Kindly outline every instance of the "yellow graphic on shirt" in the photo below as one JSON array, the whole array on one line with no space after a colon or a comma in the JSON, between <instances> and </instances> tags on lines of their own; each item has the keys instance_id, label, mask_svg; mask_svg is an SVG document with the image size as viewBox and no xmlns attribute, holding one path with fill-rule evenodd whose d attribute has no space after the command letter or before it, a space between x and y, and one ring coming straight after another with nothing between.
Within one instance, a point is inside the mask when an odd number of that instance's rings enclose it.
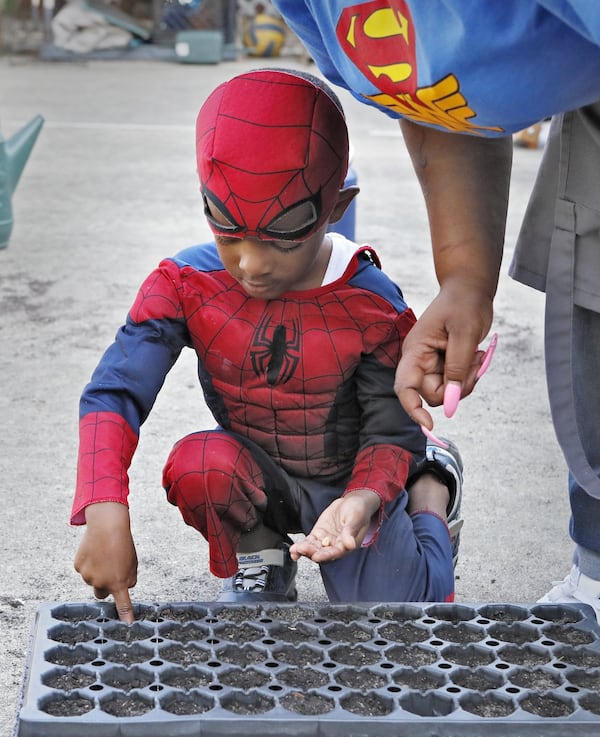
<instances>
[{"instance_id":1,"label":"yellow graphic on shirt","mask_svg":"<svg viewBox=\"0 0 600 737\"><path fill-rule=\"evenodd\" d=\"M477 115L468 105L464 97L460 92L458 83L454 75L449 75L432 86L418 88L415 93L392 95L381 93L373 95L365 95L366 98L420 124L431 124L443 127L451 131L475 133L479 131L489 131L502 132L502 127L491 127L479 126L468 121Z\"/></svg>"}]
</instances>

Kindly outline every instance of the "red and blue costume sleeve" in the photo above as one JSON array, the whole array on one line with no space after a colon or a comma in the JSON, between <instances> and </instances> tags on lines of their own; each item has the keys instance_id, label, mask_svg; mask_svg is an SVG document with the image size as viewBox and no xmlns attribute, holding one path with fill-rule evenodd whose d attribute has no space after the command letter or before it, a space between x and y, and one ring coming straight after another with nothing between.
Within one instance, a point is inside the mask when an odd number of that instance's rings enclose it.
<instances>
[{"instance_id":1,"label":"red and blue costume sleeve","mask_svg":"<svg viewBox=\"0 0 600 737\"><path fill-rule=\"evenodd\" d=\"M138 443L140 427L148 415L169 371L177 359L183 347L189 344L189 337L177 300L177 290L169 275L169 269L160 266L143 284L125 324L119 329L114 342L104 354L80 400L79 451L76 492L71 519L73 524L85 524L84 508L91 503L109 501L127 503L129 488L128 470Z\"/></svg>"}]
</instances>

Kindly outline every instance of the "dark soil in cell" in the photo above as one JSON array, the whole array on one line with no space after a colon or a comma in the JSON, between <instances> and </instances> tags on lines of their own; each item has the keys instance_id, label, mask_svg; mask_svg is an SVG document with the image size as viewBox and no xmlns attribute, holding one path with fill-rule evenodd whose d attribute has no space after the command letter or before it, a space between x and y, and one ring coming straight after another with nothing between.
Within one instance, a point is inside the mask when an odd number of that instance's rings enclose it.
<instances>
[{"instance_id":1,"label":"dark soil in cell","mask_svg":"<svg viewBox=\"0 0 600 737\"><path fill-rule=\"evenodd\" d=\"M598 670L587 671L581 670L571 670L568 674L568 680L573 684L582 688L600 692L600 671Z\"/></svg>"},{"instance_id":2,"label":"dark soil in cell","mask_svg":"<svg viewBox=\"0 0 600 737\"><path fill-rule=\"evenodd\" d=\"M573 708L567 703L551 695L547 694L542 695L532 694L520 701L521 708L528 712L541 717L547 717L554 718L567 716L573 712Z\"/></svg>"},{"instance_id":3,"label":"dark soil in cell","mask_svg":"<svg viewBox=\"0 0 600 737\"><path fill-rule=\"evenodd\" d=\"M410 623L400 624L392 623L380 627L378 631L379 636L389 641L401 643L408 643L421 642L429 638L429 630Z\"/></svg>"},{"instance_id":4,"label":"dark soil in cell","mask_svg":"<svg viewBox=\"0 0 600 737\"><path fill-rule=\"evenodd\" d=\"M394 622L403 622L415 620L422 616L422 611L417 607L412 607L409 605L400 607L390 606L381 606L376 609L376 613L377 617Z\"/></svg>"},{"instance_id":5,"label":"dark soil in cell","mask_svg":"<svg viewBox=\"0 0 600 737\"><path fill-rule=\"evenodd\" d=\"M53 618L60 621L76 623L88 621L96 619L98 616L98 611L93 608L85 607L87 608L78 607L71 609L57 610L53 610L52 614Z\"/></svg>"},{"instance_id":6,"label":"dark soil in cell","mask_svg":"<svg viewBox=\"0 0 600 737\"><path fill-rule=\"evenodd\" d=\"M235 607L225 608L216 613L220 622L228 622L240 624L245 621L254 621L260 618L261 614L261 608L257 606L256 607L241 606Z\"/></svg>"},{"instance_id":7,"label":"dark soil in cell","mask_svg":"<svg viewBox=\"0 0 600 737\"><path fill-rule=\"evenodd\" d=\"M60 648L46 655L46 660L57 665L72 666L85 664L93 660L95 656L95 652L79 647L75 647L74 649Z\"/></svg>"},{"instance_id":8,"label":"dark soil in cell","mask_svg":"<svg viewBox=\"0 0 600 737\"><path fill-rule=\"evenodd\" d=\"M206 662L210 656L210 652L193 646L185 647L181 645L169 645L160 649L159 654L161 659L186 666L201 662Z\"/></svg>"},{"instance_id":9,"label":"dark soil in cell","mask_svg":"<svg viewBox=\"0 0 600 737\"><path fill-rule=\"evenodd\" d=\"M82 697L64 697L66 698L53 699L41 707L44 712L52 716L59 717L72 717L81 716L91 711L94 707L93 701Z\"/></svg>"},{"instance_id":10,"label":"dark soil in cell","mask_svg":"<svg viewBox=\"0 0 600 737\"><path fill-rule=\"evenodd\" d=\"M390 713L393 709L392 701L385 701L375 694L370 694L356 693L342 699L340 703L343 709L352 713L363 716L383 716Z\"/></svg>"},{"instance_id":11,"label":"dark soil in cell","mask_svg":"<svg viewBox=\"0 0 600 737\"><path fill-rule=\"evenodd\" d=\"M381 653L359 646L337 646L330 651L330 658L334 661L346 665L353 665L358 667L367 665L371 665L378 662L381 658Z\"/></svg>"},{"instance_id":12,"label":"dark soil in cell","mask_svg":"<svg viewBox=\"0 0 600 737\"><path fill-rule=\"evenodd\" d=\"M500 687L502 684L502 677L498 674L491 674L481 669L475 670L470 670L464 669L452 675L452 682L460 687L477 691L485 691Z\"/></svg>"},{"instance_id":13,"label":"dark soil in cell","mask_svg":"<svg viewBox=\"0 0 600 737\"><path fill-rule=\"evenodd\" d=\"M387 679L382 675L367 669L361 669L357 670L351 669L345 669L335 675L335 681L340 684L349 688L364 691L371 689L375 690L382 687L387 683Z\"/></svg>"},{"instance_id":14,"label":"dark soil in cell","mask_svg":"<svg viewBox=\"0 0 600 737\"><path fill-rule=\"evenodd\" d=\"M527 647L523 648L511 646L501 648L498 654L502 659L508 663L524 666L533 666L547 664L550 656L545 652L531 649Z\"/></svg>"},{"instance_id":15,"label":"dark soil in cell","mask_svg":"<svg viewBox=\"0 0 600 737\"><path fill-rule=\"evenodd\" d=\"M166 607L156 612L147 614L145 618L146 620L155 622L163 620L169 620L182 623L189 622L201 619L207 615L205 610L192 607L183 607L179 608L173 607Z\"/></svg>"},{"instance_id":16,"label":"dark soil in cell","mask_svg":"<svg viewBox=\"0 0 600 737\"><path fill-rule=\"evenodd\" d=\"M325 673L309 668L298 668L292 667L278 674L277 679L281 682L289 687L307 689L322 687L329 681L329 676Z\"/></svg>"},{"instance_id":17,"label":"dark soil in cell","mask_svg":"<svg viewBox=\"0 0 600 737\"><path fill-rule=\"evenodd\" d=\"M308 647L301 647L284 646L273 651L274 658L283 663L291 665L303 666L313 664L320 662L323 656L321 653Z\"/></svg>"},{"instance_id":18,"label":"dark soil in cell","mask_svg":"<svg viewBox=\"0 0 600 737\"><path fill-rule=\"evenodd\" d=\"M529 670L521 669L510 675L510 680L514 685L524 689L542 691L550 690L555 688L560 685L561 681L559 676L540 669Z\"/></svg>"},{"instance_id":19,"label":"dark soil in cell","mask_svg":"<svg viewBox=\"0 0 600 737\"><path fill-rule=\"evenodd\" d=\"M317 715L326 713L333 710L335 706L333 700L327 698L318 694L301 692L302 691L292 691L281 699L282 706L289 711L305 715Z\"/></svg>"},{"instance_id":20,"label":"dark soil in cell","mask_svg":"<svg viewBox=\"0 0 600 737\"><path fill-rule=\"evenodd\" d=\"M161 707L166 711L174 715L183 716L188 715L201 714L207 712L214 706L212 702L202 699L196 699L181 697L175 697L165 702Z\"/></svg>"},{"instance_id":21,"label":"dark soil in cell","mask_svg":"<svg viewBox=\"0 0 600 737\"><path fill-rule=\"evenodd\" d=\"M326 635L330 640L339 642L350 643L363 642L371 639L371 633L362 628L353 622L351 625L336 624L326 627L324 631Z\"/></svg>"},{"instance_id":22,"label":"dark soil in cell","mask_svg":"<svg viewBox=\"0 0 600 737\"><path fill-rule=\"evenodd\" d=\"M143 676L138 676L134 677L126 671L122 672L107 673L103 678L103 682L107 685L123 691L128 692L134 689L139 689L147 687L154 682L154 676L150 674Z\"/></svg>"},{"instance_id":23,"label":"dark soil in cell","mask_svg":"<svg viewBox=\"0 0 600 737\"><path fill-rule=\"evenodd\" d=\"M314 629L302 624L293 624L281 625L270 630L268 636L273 639L277 639L290 644L299 644L318 637Z\"/></svg>"},{"instance_id":24,"label":"dark soil in cell","mask_svg":"<svg viewBox=\"0 0 600 737\"><path fill-rule=\"evenodd\" d=\"M507 717L514 711L514 707L510 701L498 698L492 695L486 695L480 699L474 700L469 700L465 699L461 704L462 708L466 711L480 717L489 718L496 718Z\"/></svg>"},{"instance_id":25,"label":"dark soil in cell","mask_svg":"<svg viewBox=\"0 0 600 737\"><path fill-rule=\"evenodd\" d=\"M527 643L534 642L539 638L538 631L534 628L519 624L513 625L500 624L489 627L488 634L494 639L519 645L523 645Z\"/></svg>"},{"instance_id":26,"label":"dark soil in cell","mask_svg":"<svg viewBox=\"0 0 600 737\"><path fill-rule=\"evenodd\" d=\"M347 624L360 620L363 616L363 612L346 606L340 606L339 608L329 607L325 607L318 613L323 617Z\"/></svg>"},{"instance_id":27,"label":"dark soil in cell","mask_svg":"<svg viewBox=\"0 0 600 737\"><path fill-rule=\"evenodd\" d=\"M118 664L128 666L136 664L152 658L153 654L152 650L136 646L127 646L123 647L112 647L102 654L107 661Z\"/></svg>"},{"instance_id":28,"label":"dark soil in cell","mask_svg":"<svg viewBox=\"0 0 600 737\"><path fill-rule=\"evenodd\" d=\"M53 641L73 645L92 640L100 635L100 629L91 630L86 627L84 628L65 628L53 631L48 634Z\"/></svg>"},{"instance_id":29,"label":"dark soil in cell","mask_svg":"<svg viewBox=\"0 0 600 737\"><path fill-rule=\"evenodd\" d=\"M473 667L487 665L491 663L495 658L494 654L488 650L478 648L473 646L469 646L462 648L456 645L450 645L443 650L443 657L449 662L459 665Z\"/></svg>"},{"instance_id":30,"label":"dark soil in cell","mask_svg":"<svg viewBox=\"0 0 600 737\"><path fill-rule=\"evenodd\" d=\"M243 647L230 645L218 652L218 658L223 662L236 665L245 666L258 663L263 661L268 657L265 651L259 650L250 646Z\"/></svg>"},{"instance_id":31,"label":"dark soil in cell","mask_svg":"<svg viewBox=\"0 0 600 737\"><path fill-rule=\"evenodd\" d=\"M261 687L265 685L269 680L269 676L254 669L234 669L226 673L221 674L219 678L219 682L227 686L237 688L244 690Z\"/></svg>"},{"instance_id":32,"label":"dark soil in cell","mask_svg":"<svg viewBox=\"0 0 600 737\"><path fill-rule=\"evenodd\" d=\"M137 625L120 624L113 627L105 628L105 637L118 642L123 642L125 643L134 642L150 638L154 632L150 628Z\"/></svg>"},{"instance_id":33,"label":"dark soil in cell","mask_svg":"<svg viewBox=\"0 0 600 737\"><path fill-rule=\"evenodd\" d=\"M425 648L405 646L402 645L389 648L385 654L388 660L401 665L417 668L434 663L438 660L438 656L436 652Z\"/></svg>"},{"instance_id":34,"label":"dark soil in cell","mask_svg":"<svg viewBox=\"0 0 600 737\"><path fill-rule=\"evenodd\" d=\"M569 624L578 622L582 619L581 615L576 611L568 611L560 606L554 605L542 606L544 605L534 607L533 612L535 613L536 617L559 624Z\"/></svg>"},{"instance_id":35,"label":"dark soil in cell","mask_svg":"<svg viewBox=\"0 0 600 737\"><path fill-rule=\"evenodd\" d=\"M493 621L514 623L516 621L521 621L527 618L527 612L511 606L508 607L504 606L488 605L479 613L486 618Z\"/></svg>"},{"instance_id":36,"label":"dark soil in cell","mask_svg":"<svg viewBox=\"0 0 600 737\"><path fill-rule=\"evenodd\" d=\"M545 637L555 641L573 645L579 645L592 643L597 638L590 632L571 627L551 626L544 629L543 633Z\"/></svg>"},{"instance_id":37,"label":"dark soil in cell","mask_svg":"<svg viewBox=\"0 0 600 737\"><path fill-rule=\"evenodd\" d=\"M263 696L258 693L251 693L249 694L242 694L236 695L223 701L222 705L227 710L240 715L261 714L271 710L275 705L273 700Z\"/></svg>"},{"instance_id":38,"label":"dark soil in cell","mask_svg":"<svg viewBox=\"0 0 600 737\"><path fill-rule=\"evenodd\" d=\"M193 624L171 624L160 628L160 636L166 639L169 639L185 643L195 640L201 640L205 638L209 632L208 628L204 628Z\"/></svg>"},{"instance_id":39,"label":"dark soil in cell","mask_svg":"<svg viewBox=\"0 0 600 737\"><path fill-rule=\"evenodd\" d=\"M596 693L584 696L581 700L580 704L582 708L596 715L600 715L600 696Z\"/></svg>"},{"instance_id":40,"label":"dark soil in cell","mask_svg":"<svg viewBox=\"0 0 600 737\"><path fill-rule=\"evenodd\" d=\"M96 676L80 671L68 670L46 674L42 679L43 683L50 688L58 690L69 691L87 687L96 681Z\"/></svg>"},{"instance_id":41,"label":"dark soil in cell","mask_svg":"<svg viewBox=\"0 0 600 737\"><path fill-rule=\"evenodd\" d=\"M265 635L263 630L248 624L238 625L228 624L224 626L216 628L214 632L216 637L221 640L231 641L240 643L251 642L261 638Z\"/></svg>"},{"instance_id":42,"label":"dark soil in cell","mask_svg":"<svg viewBox=\"0 0 600 737\"><path fill-rule=\"evenodd\" d=\"M481 641L484 636L484 631L478 628L470 627L463 624L456 625L448 624L444 624L434 629L434 637L454 643L471 643Z\"/></svg>"},{"instance_id":43,"label":"dark soil in cell","mask_svg":"<svg viewBox=\"0 0 600 737\"><path fill-rule=\"evenodd\" d=\"M116 695L116 696L106 700L101 705L101 710L116 717L135 717L140 716L152 710L153 706L151 702L142 699L135 695Z\"/></svg>"},{"instance_id":44,"label":"dark soil in cell","mask_svg":"<svg viewBox=\"0 0 600 737\"><path fill-rule=\"evenodd\" d=\"M314 617L315 611L311 608L299 606L279 607L276 606L268 609L268 617L274 621L276 621L292 623L309 620Z\"/></svg>"},{"instance_id":45,"label":"dark soil in cell","mask_svg":"<svg viewBox=\"0 0 600 737\"><path fill-rule=\"evenodd\" d=\"M416 670L403 669L402 671L393 673L393 679L394 683L403 688L418 690L423 691L439 687L444 683L446 677L441 674L434 674L424 669Z\"/></svg>"},{"instance_id":46,"label":"dark soil in cell","mask_svg":"<svg viewBox=\"0 0 600 737\"><path fill-rule=\"evenodd\" d=\"M205 687L212 682L211 676L200 671L191 669L178 669L164 675L161 679L162 683L171 687L186 690L197 688Z\"/></svg>"},{"instance_id":47,"label":"dark soil in cell","mask_svg":"<svg viewBox=\"0 0 600 737\"><path fill-rule=\"evenodd\" d=\"M596 668L600 666L600 653L591 651L584 648L574 649L565 648L560 651L560 660L567 663L586 669Z\"/></svg>"},{"instance_id":48,"label":"dark soil in cell","mask_svg":"<svg viewBox=\"0 0 600 737\"><path fill-rule=\"evenodd\" d=\"M445 622L449 622L455 624L469 620L474 616L475 612L467 607L463 607L459 605L435 605L427 609L428 619L434 618Z\"/></svg>"}]
</instances>

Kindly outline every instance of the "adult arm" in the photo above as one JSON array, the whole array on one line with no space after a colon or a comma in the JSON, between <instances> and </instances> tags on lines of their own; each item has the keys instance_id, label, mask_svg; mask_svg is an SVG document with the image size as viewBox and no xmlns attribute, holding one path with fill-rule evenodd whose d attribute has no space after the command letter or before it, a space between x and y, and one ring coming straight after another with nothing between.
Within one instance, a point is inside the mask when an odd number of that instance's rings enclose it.
<instances>
[{"instance_id":1,"label":"adult arm","mask_svg":"<svg viewBox=\"0 0 600 737\"><path fill-rule=\"evenodd\" d=\"M431 407L443 404L445 387L451 382L463 398L473 390L482 354L477 348L490 329L493 315L493 300L496 292L503 249L512 159L512 141L511 137L487 138L449 133L416 124L403 119L400 123L405 142L422 189L428 214L435 268L440 290L405 339L402 356L396 373L395 390L405 410L418 423L433 428L433 420L423 405L423 398Z\"/></svg>"}]
</instances>

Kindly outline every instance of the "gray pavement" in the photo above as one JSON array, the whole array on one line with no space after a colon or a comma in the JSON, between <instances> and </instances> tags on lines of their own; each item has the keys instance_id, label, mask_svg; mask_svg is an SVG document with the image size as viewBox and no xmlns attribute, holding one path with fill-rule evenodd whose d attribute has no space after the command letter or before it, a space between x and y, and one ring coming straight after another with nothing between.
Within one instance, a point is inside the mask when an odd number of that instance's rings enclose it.
<instances>
[{"instance_id":1,"label":"gray pavement","mask_svg":"<svg viewBox=\"0 0 600 737\"><path fill-rule=\"evenodd\" d=\"M142 279L162 257L209 238L199 199L194 156L194 121L199 105L216 84L261 62L245 60L210 66L181 65L175 62L112 61L81 63L45 63L26 57L0 57L0 129L7 138L34 115L42 114L46 121L13 199L15 225L8 249L0 251L0 394L2 507L0 522L0 735L11 734L34 613L42 601L91 601L91 593L71 567L81 530L67 524L75 479L78 397L100 356L121 323ZM517 231L541 153L516 150L506 250L496 307L495 328L499 334L499 348L487 375L451 421L435 410L437 434L452 436L462 450L465 465L464 528L457 574L458 602L533 602L569 570L571 550L567 532L566 470L551 428L544 381L541 295L511 281L506 274ZM160 485L162 463L175 439L211 421L196 383L193 357L185 355L173 370L145 427L131 472L133 530L140 562L135 601L200 601L214 599L219 584L207 571L206 545L165 501ZM357 240L372 244L418 314L436 291L424 205L396 124L342 93L355 151L354 164L362 191L357 206ZM298 579L301 600L324 600L315 565L303 561ZM277 60L282 66L302 66L299 58Z\"/></svg>"}]
</instances>

